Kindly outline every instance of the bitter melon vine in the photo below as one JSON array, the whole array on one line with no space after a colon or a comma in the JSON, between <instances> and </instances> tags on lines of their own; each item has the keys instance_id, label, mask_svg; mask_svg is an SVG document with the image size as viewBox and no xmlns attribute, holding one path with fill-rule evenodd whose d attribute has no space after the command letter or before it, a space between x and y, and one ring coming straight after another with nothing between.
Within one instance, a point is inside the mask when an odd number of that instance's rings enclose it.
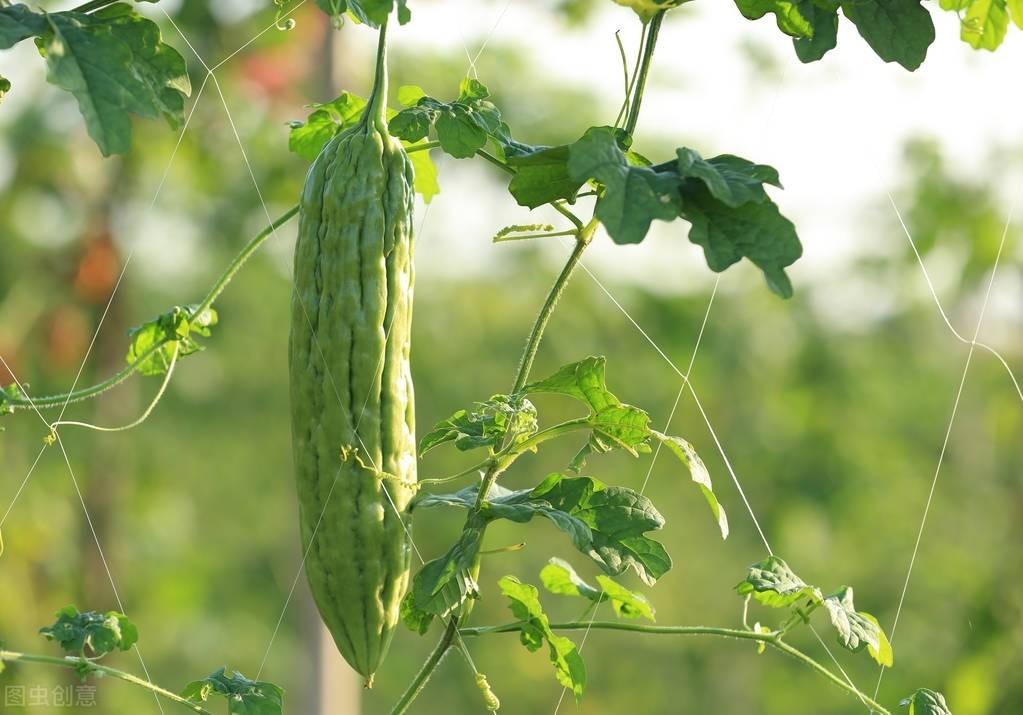
<instances>
[{"instance_id":1,"label":"bitter melon vine","mask_svg":"<svg viewBox=\"0 0 1023 715\"><path fill-rule=\"evenodd\" d=\"M165 388L177 360L202 349L218 317L212 306L241 267L280 226L299 214L290 342L293 447L305 565L315 599L342 655L371 683L400 621L419 634L442 621L441 639L392 712L405 713L451 647L468 654L466 639L513 632L529 650L547 649L556 679L580 699L586 688L586 670L577 647L564 631L603 629L666 635L724 636L775 649L800 661L880 714L892 713L847 680L788 643L785 636L817 614L826 614L842 647L867 652L882 668L894 665L892 645L874 616L857 608L849 585L828 592L805 581L777 554L751 566L734 590L742 600L742 628L643 625L634 619L654 620L652 602L612 578L631 569L650 586L672 567L672 558L654 537L665 521L649 498L582 473L589 460L616 449L638 457L659 445L678 458L705 501L721 537L728 537L729 521L704 464L688 441L652 429L649 414L608 390L603 357L584 357L537 381L529 374L545 328L584 252L602 228L615 243L640 243L654 221L687 221L689 240L703 248L708 266L719 273L745 257L761 270L771 291L786 298L794 291L786 270L803 252L794 227L782 214L767 187L782 187L776 169L728 154L707 158L685 146L663 161L651 161L632 148L655 47L666 13L685 7L689 0L613 0L634 10L642 26L640 49L616 120L590 128L575 141L549 146L530 145L515 138L481 81L462 79L456 99L443 102L412 86L397 90L400 111L387 107L386 29L389 19L412 20L407 0L315 0L340 29L345 15L380 32L374 86L367 100L347 91L290 126L289 149L313 161L299 202L248 243L200 303L174 307L132 331L125 369L99 384L61 395L30 397L19 383L0 390L0 415L65 406L112 390L135 373L162 376ZM563 228L533 222L496 230L495 242L569 237L575 247L541 307L510 389L450 415L415 445L413 386L409 366L413 284L413 189L427 201L439 190L429 152L438 148L456 159L482 158L509 177L508 190L522 208L552 207L567 223ZM48 79L77 97L90 133L104 154L126 151L130 143L129 113L180 121L190 85L181 55L163 42L156 24L115 0L92 0L72 10L48 14L0 0L0 50L34 36L49 66ZM135 646L139 632L123 613L84 612L68 606L42 634L66 650L63 658L0 649L0 664L22 662L73 668L82 678L105 675L131 682L197 713L212 694L226 697L231 712L283 713L283 690L221 669L175 693L99 662L100 657ZM879 57L913 70L923 62L935 35L931 16L920 0L734 0L740 12L753 21L771 13L803 62L817 61L835 47L840 16L848 19ZM486 529L497 520L526 524L537 518L551 521L601 572L591 584L566 561L553 558L538 576L547 592L584 600L586 619L553 623L544 612L538 588L509 574L497 583L514 617L507 625L469 625L473 601L493 594L478 581ZM1023 7L1017 0L942 0L941 7L961 14L963 40L990 51L1002 43L1011 18L1023 28ZM427 561L410 582L410 521L414 512L443 506L467 511L463 532L446 552ZM530 488L512 491L497 483L520 456L563 436L581 437L578 455ZM480 460L450 478L417 480L417 456L444 445L482 454ZM549 392L578 402L581 415L554 425L543 423L530 396ZM942 694L921 688L899 703L915 715L947 715L950 710ZM467 659L484 708L501 706L486 677ZM746 621L752 602L783 614L773 626ZM422 488L459 480L475 480L456 492L439 494ZM58 429L86 424L57 420L44 436L49 444L58 439ZM596 620L595 610L607 603L621 620ZM594 197L590 219L576 215L582 197ZM286 30L281 2L276 25ZM0 76L0 97L11 85Z\"/></svg>"}]
</instances>

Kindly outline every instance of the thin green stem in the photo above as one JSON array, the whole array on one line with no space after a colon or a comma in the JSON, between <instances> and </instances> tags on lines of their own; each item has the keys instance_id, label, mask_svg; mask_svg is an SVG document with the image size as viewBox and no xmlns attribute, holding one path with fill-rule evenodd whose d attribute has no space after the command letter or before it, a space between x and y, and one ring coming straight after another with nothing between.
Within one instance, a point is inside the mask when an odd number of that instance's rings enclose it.
<instances>
[{"instance_id":1,"label":"thin green stem","mask_svg":"<svg viewBox=\"0 0 1023 715\"><path fill-rule=\"evenodd\" d=\"M634 134L638 120L653 54L657 41L661 25L666 11L660 11L650 20L642 52L638 74L635 78L635 87L624 129L629 136Z\"/></svg>"},{"instance_id":2,"label":"thin green stem","mask_svg":"<svg viewBox=\"0 0 1023 715\"><path fill-rule=\"evenodd\" d=\"M368 109L364 116L372 120L377 130L386 136L388 132L386 115L387 109L388 78L387 73L387 23L386 18L379 27L374 82L372 92L368 101Z\"/></svg>"},{"instance_id":3,"label":"thin green stem","mask_svg":"<svg viewBox=\"0 0 1023 715\"><path fill-rule=\"evenodd\" d=\"M449 620L442 637L419 672L410 684L397 703L391 711L391 715L401 715L406 712L412 703L423 689L449 649L458 633L458 619L454 617Z\"/></svg>"},{"instance_id":4,"label":"thin green stem","mask_svg":"<svg viewBox=\"0 0 1023 715\"><path fill-rule=\"evenodd\" d=\"M507 173L514 174L516 173L515 169L497 157L482 149L480 149L475 153L479 156L494 165L498 167Z\"/></svg>"},{"instance_id":5,"label":"thin green stem","mask_svg":"<svg viewBox=\"0 0 1023 715\"><path fill-rule=\"evenodd\" d=\"M39 397L29 399L3 396L2 401L4 406L9 406L12 410L61 408L66 402L71 403L83 401L98 396L122 383L137 371L140 365L162 348L167 341L156 343L146 350L134 361L117 373L101 383L69 393Z\"/></svg>"},{"instance_id":6,"label":"thin green stem","mask_svg":"<svg viewBox=\"0 0 1023 715\"><path fill-rule=\"evenodd\" d=\"M550 290L531 332L517 372L512 392L518 392L526 383L537 350L552 313L565 289L572 274L579 263L583 252L591 240L598 224L594 218L580 230L574 249L567 262ZM431 655L392 711L392 715L404 713L422 690L458 632L456 616L448 620L444 634ZM470 511L463 529L474 528L486 529L486 522L480 524L479 515L489 491L505 468L497 461L492 461L483 478L473 507ZM507 167L499 159L481 151L480 155L502 167ZM563 423L560 427L565 429L568 423ZM558 425L544 432L558 429Z\"/></svg>"},{"instance_id":7,"label":"thin green stem","mask_svg":"<svg viewBox=\"0 0 1023 715\"><path fill-rule=\"evenodd\" d=\"M542 238L546 238L566 236L576 236L578 233L578 229L567 229L562 231L519 234L510 234L503 236L493 238L493 243L500 243L525 240Z\"/></svg>"},{"instance_id":8,"label":"thin green stem","mask_svg":"<svg viewBox=\"0 0 1023 715\"><path fill-rule=\"evenodd\" d=\"M648 29L648 24L644 23L639 42L639 50L636 54L636 61L629 80L625 90L625 95L618 115L613 126L618 127L621 122L625 117L628 110L643 56L643 49L647 35Z\"/></svg>"},{"instance_id":9,"label":"thin green stem","mask_svg":"<svg viewBox=\"0 0 1023 715\"><path fill-rule=\"evenodd\" d=\"M264 242L275 234L278 229L292 219L300 211L300 205L295 205L283 213L265 228L244 247L231 262L214 284L207 295L192 313L193 317L197 316L211 307L240 269L261 246Z\"/></svg>"},{"instance_id":10,"label":"thin green stem","mask_svg":"<svg viewBox=\"0 0 1023 715\"><path fill-rule=\"evenodd\" d=\"M657 635L694 635L713 636L759 642L777 649L806 664L836 685L857 697L881 715L891 715L890 711L808 655L783 641L778 632L760 633L741 629L701 626L660 626L620 621L596 621L590 622L582 619L575 621L550 623L551 630L615 630ZM471 637L494 633L519 632L525 624L521 622L492 626L468 627L459 629L459 634L464 637Z\"/></svg>"},{"instance_id":11,"label":"thin green stem","mask_svg":"<svg viewBox=\"0 0 1023 715\"><path fill-rule=\"evenodd\" d=\"M79 672L100 674L118 679L146 689L159 696L183 706L195 713L199 713L203 715L213 715L210 711L172 692L129 673L97 663L85 658L72 656L58 657L22 653L4 650L0 650L0 662L21 662L41 664L73 669Z\"/></svg>"},{"instance_id":12,"label":"thin green stem","mask_svg":"<svg viewBox=\"0 0 1023 715\"><path fill-rule=\"evenodd\" d=\"M450 476L439 478L431 478L421 479L417 481L417 486L441 484L451 482L483 471L489 468L493 463L493 459L488 459Z\"/></svg>"},{"instance_id":13,"label":"thin green stem","mask_svg":"<svg viewBox=\"0 0 1023 715\"><path fill-rule=\"evenodd\" d=\"M65 403L79 402L96 397L121 384L130 377L151 357L165 346L171 340L163 340L152 345L131 363L111 377L97 384L68 393L33 398L29 399L4 396L0 399L3 406L18 410L37 408L42 409L63 407ZM297 205L287 210L265 228L240 251L216 281L204 299L192 312L193 318L211 307L240 269L260 247L276 230L289 221L300 211Z\"/></svg>"},{"instance_id":14,"label":"thin green stem","mask_svg":"<svg viewBox=\"0 0 1023 715\"><path fill-rule=\"evenodd\" d=\"M440 146L440 141L429 141L420 143L405 147L406 153L413 153L421 151L427 151Z\"/></svg>"},{"instance_id":15,"label":"thin green stem","mask_svg":"<svg viewBox=\"0 0 1023 715\"><path fill-rule=\"evenodd\" d=\"M497 463L498 468L501 472L505 471L519 456L545 442L573 431L592 428L590 417L582 417L563 422L541 431L501 452L498 456Z\"/></svg>"},{"instance_id":16,"label":"thin green stem","mask_svg":"<svg viewBox=\"0 0 1023 715\"><path fill-rule=\"evenodd\" d=\"M512 390L513 394L519 392L525 385L546 327L573 273L580 261L583 253L591 241L598 224L594 218L582 229L568 260L551 289L538 315L526 345Z\"/></svg>"}]
</instances>

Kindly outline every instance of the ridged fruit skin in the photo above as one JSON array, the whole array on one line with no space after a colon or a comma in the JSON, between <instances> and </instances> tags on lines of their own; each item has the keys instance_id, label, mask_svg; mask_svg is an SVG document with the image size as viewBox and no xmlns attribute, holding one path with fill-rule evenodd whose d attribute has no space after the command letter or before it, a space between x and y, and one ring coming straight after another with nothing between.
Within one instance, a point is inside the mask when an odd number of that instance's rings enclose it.
<instances>
[{"instance_id":1,"label":"ridged fruit skin","mask_svg":"<svg viewBox=\"0 0 1023 715\"><path fill-rule=\"evenodd\" d=\"M370 118L331 139L309 169L302 194L296 250L289 347L292 438L306 573L316 604L342 655L371 684L399 621L399 606L409 580L411 548L404 517L416 483L414 396L409 362L413 295L413 170L403 147Z\"/></svg>"}]
</instances>

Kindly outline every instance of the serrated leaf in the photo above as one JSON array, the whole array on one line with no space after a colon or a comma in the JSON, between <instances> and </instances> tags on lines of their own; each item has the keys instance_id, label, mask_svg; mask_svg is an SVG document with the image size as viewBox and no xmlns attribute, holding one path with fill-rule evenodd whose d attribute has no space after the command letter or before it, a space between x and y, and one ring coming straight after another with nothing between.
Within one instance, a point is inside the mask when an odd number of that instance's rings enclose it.
<instances>
[{"instance_id":1,"label":"serrated leaf","mask_svg":"<svg viewBox=\"0 0 1023 715\"><path fill-rule=\"evenodd\" d=\"M472 575L472 567L478 555L482 533L477 529L470 529L463 532L459 540L442 556L426 563L414 577L410 590L411 600L407 607L412 624L421 624L426 614L444 617L455 611L469 598L475 598L478 594L478 586Z\"/></svg>"},{"instance_id":2,"label":"serrated leaf","mask_svg":"<svg viewBox=\"0 0 1023 715\"><path fill-rule=\"evenodd\" d=\"M516 173L510 181L508 189L519 205L534 208L561 199L574 202L578 191L586 180L577 180L568 171L569 145L532 147L527 151L507 155L507 163L516 169Z\"/></svg>"},{"instance_id":3,"label":"serrated leaf","mask_svg":"<svg viewBox=\"0 0 1023 715\"><path fill-rule=\"evenodd\" d=\"M556 473L550 475L534 489L511 491L497 485L492 488L483 506L481 517L486 521L505 519L525 524L537 516L548 519L570 537L575 547L595 561L609 574L618 575L632 567L643 581L651 585L671 568L671 560L661 544L646 536L646 532L658 530L664 526L664 519L649 499L626 487L608 486L590 477L569 477ZM454 494L440 495L431 494L417 497L411 506L412 510L444 505L469 509L474 505L479 485L473 485ZM433 613L417 596L416 606Z\"/></svg>"},{"instance_id":4,"label":"serrated leaf","mask_svg":"<svg viewBox=\"0 0 1023 715\"><path fill-rule=\"evenodd\" d=\"M942 694L922 687L916 691L910 696L900 701L900 706L909 708L908 715L953 715Z\"/></svg>"},{"instance_id":5,"label":"serrated leaf","mask_svg":"<svg viewBox=\"0 0 1023 715\"><path fill-rule=\"evenodd\" d=\"M591 585L581 578L569 563L556 557L550 559L548 563L540 572L541 581L546 589L553 594L583 597L592 601L599 601L601 597L601 590Z\"/></svg>"},{"instance_id":6,"label":"serrated leaf","mask_svg":"<svg viewBox=\"0 0 1023 715\"><path fill-rule=\"evenodd\" d=\"M290 121L289 150L310 161L314 160L328 141L340 132L358 123L364 113L367 103L365 99L346 91L330 102L310 105L313 110L305 121Z\"/></svg>"},{"instance_id":7,"label":"serrated leaf","mask_svg":"<svg viewBox=\"0 0 1023 715\"><path fill-rule=\"evenodd\" d=\"M0 50L8 49L19 42L30 37L41 35L46 31L47 25L46 15L34 11L23 3L0 7Z\"/></svg>"},{"instance_id":8,"label":"serrated leaf","mask_svg":"<svg viewBox=\"0 0 1023 715\"><path fill-rule=\"evenodd\" d=\"M856 611L853 598L853 588L844 586L837 592L826 597L823 604L830 616L832 622L838 633L839 642L850 651L857 652L866 647L874 659L880 665L890 668L893 664L893 653L889 641L875 618L869 614Z\"/></svg>"},{"instance_id":9,"label":"serrated leaf","mask_svg":"<svg viewBox=\"0 0 1023 715\"><path fill-rule=\"evenodd\" d=\"M677 149L677 164L679 175L685 179L690 179L700 181L715 199L728 206L735 208L747 203L763 203L770 200L763 187L765 183L781 188L778 172L771 166L758 164L734 155L721 155L705 160L694 150L685 147Z\"/></svg>"},{"instance_id":10,"label":"serrated leaf","mask_svg":"<svg viewBox=\"0 0 1023 715\"><path fill-rule=\"evenodd\" d=\"M134 364L138 361L137 369L140 374L149 376L162 375L169 369L176 345L179 358L196 353L204 349L192 336L197 335L208 337L211 333L210 328L216 325L218 321L217 312L210 307L194 318L191 317L197 306L176 306L156 318L130 329L128 333L131 340L126 358L127 364ZM156 346L160 346L153 353L142 359L145 354Z\"/></svg>"},{"instance_id":11,"label":"serrated leaf","mask_svg":"<svg viewBox=\"0 0 1023 715\"><path fill-rule=\"evenodd\" d=\"M655 622L654 609L645 596L628 589L609 577L601 574L596 577L604 596L609 599L616 614L621 617L630 618L644 618L652 622Z\"/></svg>"},{"instance_id":12,"label":"serrated leaf","mask_svg":"<svg viewBox=\"0 0 1023 715\"><path fill-rule=\"evenodd\" d=\"M346 13L349 13L361 23L377 28L386 21L388 15L396 9L399 23L403 25L410 21L411 15L407 5L407 0L315 0L317 6L333 18L339 18Z\"/></svg>"},{"instance_id":13,"label":"serrated leaf","mask_svg":"<svg viewBox=\"0 0 1023 715\"><path fill-rule=\"evenodd\" d=\"M657 13L677 7L690 0L613 0L618 4L632 9L644 23L649 22Z\"/></svg>"},{"instance_id":14,"label":"serrated leaf","mask_svg":"<svg viewBox=\"0 0 1023 715\"><path fill-rule=\"evenodd\" d=\"M130 114L153 118L163 115L173 127L183 120L184 98L190 95L190 86L184 59L171 47L162 42L158 26L135 12L126 4L114 4L95 14L70 11L46 15L49 28L40 36L48 67L48 81L75 95L89 132L105 156L115 153L126 153L130 147L131 129Z\"/></svg>"},{"instance_id":15,"label":"serrated leaf","mask_svg":"<svg viewBox=\"0 0 1023 715\"><path fill-rule=\"evenodd\" d=\"M810 20L813 34L809 37L801 37L793 38L794 49L799 60L804 63L818 61L826 54L837 46L837 34L839 22L837 8L825 8L815 5L812 0L801 0L800 5L801 10Z\"/></svg>"},{"instance_id":16,"label":"serrated leaf","mask_svg":"<svg viewBox=\"0 0 1023 715\"><path fill-rule=\"evenodd\" d=\"M466 79L461 82L458 100L443 102L424 95L419 97L415 104L396 113L389 121L389 129L392 134L404 140L413 142L425 139L433 129L442 150L456 158L467 158L473 156L491 140L500 143L507 139L507 126L502 122L500 112L495 105L488 100L489 93L485 85L474 79ZM412 92L407 92L405 98L410 100Z\"/></svg>"},{"instance_id":17,"label":"serrated leaf","mask_svg":"<svg viewBox=\"0 0 1023 715\"><path fill-rule=\"evenodd\" d=\"M400 617L404 625L410 630L421 635L426 633L434 618L434 614L422 610L416 607L414 596L410 590L403 598L400 605Z\"/></svg>"},{"instance_id":18,"label":"serrated leaf","mask_svg":"<svg viewBox=\"0 0 1023 715\"><path fill-rule=\"evenodd\" d=\"M732 207L717 200L705 186L688 184L683 187L683 203L682 214L691 224L689 240L703 248L708 266L715 272L721 272L745 257L760 268L772 292L784 298L792 297L792 285L784 269L794 263L802 254L802 247L792 222L782 215L775 204L769 200L762 203L747 203L738 207Z\"/></svg>"},{"instance_id":19,"label":"serrated leaf","mask_svg":"<svg viewBox=\"0 0 1023 715\"><path fill-rule=\"evenodd\" d=\"M314 160L331 139L343 131L357 125L362 118L367 104L367 99L346 91L330 102L310 105L313 110L305 121L289 121L289 150L310 161ZM414 168L414 189L428 204L439 191L436 168L427 150L409 151L408 157ZM418 141L402 141L407 150L415 146ZM388 108L387 116L392 118L398 113ZM420 88L402 88L407 90Z\"/></svg>"},{"instance_id":20,"label":"serrated leaf","mask_svg":"<svg viewBox=\"0 0 1023 715\"><path fill-rule=\"evenodd\" d=\"M804 4L796 0L735 0L736 4L740 11L747 19L754 20L760 19L769 13L775 15L777 26L784 33L794 37L810 37L813 32L812 22L805 12Z\"/></svg>"},{"instance_id":21,"label":"serrated leaf","mask_svg":"<svg viewBox=\"0 0 1023 715\"><path fill-rule=\"evenodd\" d=\"M438 424L420 441L419 454L423 455L441 444L452 442L461 452L483 447L498 448L507 441L511 445L519 444L537 431L537 413L532 403L521 395L508 395L498 394L483 402L476 402L470 410L460 410Z\"/></svg>"},{"instance_id":22,"label":"serrated leaf","mask_svg":"<svg viewBox=\"0 0 1023 715\"><path fill-rule=\"evenodd\" d=\"M1023 29L1023 0L1008 0L1007 6L1010 12L1011 18L1018 28Z\"/></svg>"},{"instance_id":23,"label":"serrated leaf","mask_svg":"<svg viewBox=\"0 0 1023 715\"><path fill-rule=\"evenodd\" d=\"M193 702L205 702L211 694L217 693L227 699L229 715L283 715L283 689L273 683L250 680L237 671L229 678L226 674L226 668L221 668L202 680L192 681L182 691L181 696Z\"/></svg>"},{"instance_id":24,"label":"serrated leaf","mask_svg":"<svg viewBox=\"0 0 1023 715\"><path fill-rule=\"evenodd\" d=\"M1008 29L1010 17L1006 0L971 0L962 19L961 28L961 38L975 49L983 49L994 51L1002 44Z\"/></svg>"},{"instance_id":25,"label":"serrated leaf","mask_svg":"<svg viewBox=\"0 0 1023 715\"><path fill-rule=\"evenodd\" d=\"M677 174L656 171L652 168L632 165L620 145L624 138L621 131L612 127L590 127L582 138L569 147L568 173L576 181L596 180L605 187L596 204L595 214L615 242L621 244L637 243L643 241L653 220L671 221L678 216L680 204L678 192L679 180Z\"/></svg>"},{"instance_id":26,"label":"serrated leaf","mask_svg":"<svg viewBox=\"0 0 1023 715\"><path fill-rule=\"evenodd\" d=\"M786 608L805 598L818 603L823 599L819 589L807 584L795 574L784 560L776 556L770 557L749 567L746 578L735 587L737 593L741 596L751 595L761 604L775 608Z\"/></svg>"},{"instance_id":27,"label":"serrated leaf","mask_svg":"<svg viewBox=\"0 0 1023 715\"><path fill-rule=\"evenodd\" d=\"M602 356L591 356L577 362L566 364L551 376L528 384L522 391L529 394L544 393L551 393L567 395L585 403L596 413L607 407L622 404L607 388L605 378L606 358Z\"/></svg>"},{"instance_id":28,"label":"serrated leaf","mask_svg":"<svg viewBox=\"0 0 1023 715\"><path fill-rule=\"evenodd\" d=\"M704 463L690 443L679 437L666 435L651 429L651 434L672 452L687 468L693 481L698 485L717 522L723 538L727 538L729 531L727 515L724 509L717 500L709 473Z\"/></svg>"},{"instance_id":29,"label":"serrated leaf","mask_svg":"<svg viewBox=\"0 0 1023 715\"><path fill-rule=\"evenodd\" d=\"M138 632L134 623L123 614L115 611L105 613L91 612L79 612L75 606L68 606L57 612L57 620L51 625L40 629L40 633L49 640L57 642L66 653L77 656L83 654L89 657L100 657L116 650L127 651L138 641Z\"/></svg>"},{"instance_id":30,"label":"serrated leaf","mask_svg":"<svg viewBox=\"0 0 1023 715\"><path fill-rule=\"evenodd\" d=\"M896 62L911 71L917 69L925 59L928 49L935 39L934 25L929 13L919 0L856 0L856 2L843 2L842 12L857 28L860 34L884 62Z\"/></svg>"},{"instance_id":31,"label":"serrated leaf","mask_svg":"<svg viewBox=\"0 0 1023 715\"><path fill-rule=\"evenodd\" d=\"M12 383L5 387L0 389L0 416L12 414L16 411L12 401L23 402L28 398L17 383Z\"/></svg>"},{"instance_id":32,"label":"serrated leaf","mask_svg":"<svg viewBox=\"0 0 1023 715\"><path fill-rule=\"evenodd\" d=\"M520 641L530 652L535 652L546 642L549 648L549 658L554 667L557 680L565 687L571 689L577 701L581 698L586 685L586 673L584 664L575 645L570 639L557 635L551 630L548 619L539 600L539 592L533 585L523 583L513 576L505 576L499 580L499 586L502 592L509 600L509 607L516 619L522 622L520 633Z\"/></svg>"}]
</instances>

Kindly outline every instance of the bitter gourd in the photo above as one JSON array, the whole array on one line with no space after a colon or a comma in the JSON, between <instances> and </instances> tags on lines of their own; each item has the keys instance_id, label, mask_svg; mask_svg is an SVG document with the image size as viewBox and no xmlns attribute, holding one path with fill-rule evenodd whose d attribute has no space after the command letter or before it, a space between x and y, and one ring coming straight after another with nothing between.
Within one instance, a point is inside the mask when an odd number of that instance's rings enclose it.
<instances>
[{"instance_id":1,"label":"bitter gourd","mask_svg":"<svg viewBox=\"0 0 1023 715\"><path fill-rule=\"evenodd\" d=\"M302 192L294 276L289 347L292 437L306 573L315 602L343 657L371 684L399 620L400 601L409 582L410 542L404 517L416 480L413 385L409 365L413 291L413 169L401 143L388 134L386 123L386 28L381 29L374 89L361 123L329 140L310 168Z\"/></svg>"}]
</instances>

